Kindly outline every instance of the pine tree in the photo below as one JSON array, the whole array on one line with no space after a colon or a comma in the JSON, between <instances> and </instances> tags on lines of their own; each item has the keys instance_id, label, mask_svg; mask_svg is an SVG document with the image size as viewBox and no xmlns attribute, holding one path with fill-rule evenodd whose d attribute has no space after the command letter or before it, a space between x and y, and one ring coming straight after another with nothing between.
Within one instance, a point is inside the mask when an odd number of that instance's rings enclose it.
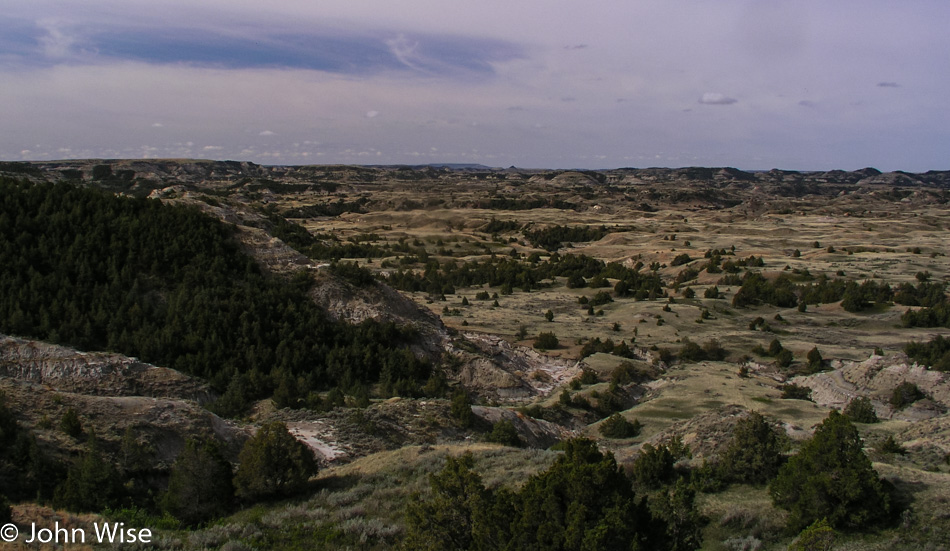
<instances>
[{"instance_id":1,"label":"pine tree","mask_svg":"<svg viewBox=\"0 0 950 551\"><path fill-rule=\"evenodd\" d=\"M856 429L847 418L836 411L832 411L823 423L816 429L814 437L805 443L798 454L792 457L781 469L768 489L776 506L789 510L789 528L797 531L825 517L833 528L857 529L875 525L888 518L891 507L891 498L863 450L863 443Z\"/></svg>"},{"instance_id":2,"label":"pine tree","mask_svg":"<svg viewBox=\"0 0 950 551\"><path fill-rule=\"evenodd\" d=\"M783 453L787 446L787 441L760 413L752 411L750 415L740 420L733 431L733 438L721 459L720 466L726 478L735 481L756 484L764 484L776 476L784 460Z\"/></svg>"},{"instance_id":3,"label":"pine tree","mask_svg":"<svg viewBox=\"0 0 950 551\"><path fill-rule=\"evenodd\" d=\"M90 433L85 454L69 468L66 480L57 488L53 498L55 506L78 512L99 512L110 506L117 504L121 496L118 473L111 463L101 453L98 440L94 433Z\"/></svg>"},{"instance_id":4,"label":"pine tree","mask_svg":"<svg viewBox=\"0 0 950 551\"><path fill-rule=\"evenodd\" d=\"M168 487L160 500L161 509L189 525L195 525L225 515L231 508L234 495L231 466L221 455L217 443L211 440L203 442L188 440L183 451L178 456L172 466Z\"/></svg>"},{"instance_id":5,"label":"pine tree","mask_svg":"<svg viewBox=\"0 0 950 551\"><path fill-rule=\"evenodd\" d=\"M260 428L254 436L246 442L239 455L239 464L233 481L239 498L253 500L288 495L299 490L317 471L317 466L312 450L296 439L282 422L272 422Z\"/></svg>"}]
</instances>

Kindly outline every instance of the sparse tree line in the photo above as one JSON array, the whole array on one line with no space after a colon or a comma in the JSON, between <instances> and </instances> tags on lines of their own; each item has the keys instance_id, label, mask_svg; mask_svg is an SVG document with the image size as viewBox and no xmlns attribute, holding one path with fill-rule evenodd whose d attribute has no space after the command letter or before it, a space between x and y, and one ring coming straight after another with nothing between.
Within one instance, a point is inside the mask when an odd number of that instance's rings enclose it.
<instances>
[{"instance_id":1,"label":"sparse tree line","mask_svg":"<svg viewBox=\"0 0 950 551\"><path fill-rule=\"evenodd\" d=\"M355 325L330 321L306 294L313 280L304 272L289 281L263 274L253 260L240 251L230 227L190 207L167 205L153 200L118 197L103 191L66 184L29 184L3 178L0 182L0 332L69 345L84 350L112 350L204 378L223 396L218 411L227 415L239 415L251 400L269 396L283 385L296 389L281 405L297 407L319 402L320 394L334 389L350 394L366 393L376 386L383 395L419 395L432 370L428 363L413 356L408 347L417 338L410 328L370 321Z\"/></svg>"},{"instance_id":2,"label":"sparse tree line","mask_svg":"<svg viewBox=\"0 0 950 551\"><path fill-rule=\"evenodd\" d=\"M774 505L788 511L787 535L808 534L823 526L822 532L873 530L894 522L898 510L889 484L878 476L864 452L861 438L847 417L833 410L795 455L787 456L789 442L783 431L754 411L737 422L729 443L721 453L692 468L679 460L691 455L678 438L656 445L644 443L638 456L625 470L619 467L611 454L599 451L594 442L584 439L569 440L555 447L564 452L548 470L532 476L519 490L486 488L478 474L473 456L449 457L443 471L430 476L430 493L415 496L407 511L407 532L402 549L535 549L560 550L613 549L696 549L702 545L702 531L705 521L695 506L697 493L717 493L732 484L766 485ZM612 430L631 430L617 418L608 418Z\"/></svg>"},{"instance_id":3,"label":"sparse tree line","mask_svg":"<svg viewBox=\"0 0 950 551\"><path fill-rule=\"evenodd\" d=\"M946 323L947 301L944 284L921 279L916 286L909 283L901 283L896 291L888 284L869 280L859 283L853 280L831 279L823 274L810 284L796 284L789 275L783 274L771 281L758 273L748 272L741 280L741 285L731 301L734 307L745 307L764 304L788 308L801 305L841 302L843 308L849 312L860 312L879 304L885 304L892 301L905 306L925 306L924 310L907 312L902 319L905 326L939 326Z\"/></svg>"},{"instance_id":4,"label":"sparse tree line","mask_svg":"<svg viewBox=\"0 0 950 551\"><path fill-rule=\"evenodd\" d=\"M41 444L33 432L20 426L0 393L0 521L7 512L8 501L30 500L75 512L93 512L111 514L140 510L155 520L165 515L162 525L168 527L179 524L194 526L230 513L235 507L287 496L306 490L308 479L318 471L312 451L293 437L281 422L266 424L244 444L235 467L223 457L219 443L212 439L189 439L168 471L156 469L155 451L129 427L119 442L108 445L91 430L78 429L72 436L84 442L83 451L65 463L53 459L45 444Z\"/></svg>"},{"instance_id":5,"label":"sparse tree line","mask_svg":"<svg viewBox=\"0 0 950 551\"><path fill-rule=\"evenodd\" d=\"M546 286L544 281L559 277L567 278L567 287L607 287L607 278L619 280L614 289L618 296L631 296L641 300L664 296L663 283L659 275L654 272L644 273L624 266L618 263L608 263L583 255L553 253L547 260L531 259L527 262L504 257L497 257L475 262L460 263L450 260L441 263L431 259L421 272L410 270L396 270L383 279L395 288L410 292L426 292L437 296L454 293L457 288L484 285L500 287L500 294L511 294L516 289L528 291Z\"/></svg>"}]
</instances>

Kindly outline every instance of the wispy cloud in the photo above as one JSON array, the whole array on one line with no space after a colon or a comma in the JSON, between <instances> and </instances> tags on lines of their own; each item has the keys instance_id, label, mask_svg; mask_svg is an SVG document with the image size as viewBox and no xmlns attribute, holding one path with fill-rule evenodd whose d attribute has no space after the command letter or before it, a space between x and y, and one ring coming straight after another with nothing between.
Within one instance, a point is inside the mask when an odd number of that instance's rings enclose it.
<instances>
[{"instance_id":1,"label":"wispy cloud","mask_svg":"<svg viewBox=\"0 0 950 551\"><path fill-rule=\"evenodd\" d=\"M882 87L897 88L901 86L898 83L894 82L880 82L877 85L878 87Z\"/></svg>"},{"instance_id":2,"label":"wispy cloud","mask_svg":"<svg viewBox=\"0 0 950 551\"><path fill-rule=\"evenodd\" d=\"M0 41L0 56L17 55L25 64L44 65L51 63L99 63L113 61L136 61L157 64L188 64L192 66L229 69L268 68L301 69L350 74L370 74L386 71L407 70L437 75L470 72L482 73L491 72L493 63L517 58L523 54L516 43L490 39L415 33L411 35L376 29L349 30L309 25L239 25L235 28L179 24L155 27L135 22L97 22L44 18L32 22L0 16L0 29L11 29Z\"/></svg>"},{"instance_id":3,"label":"wispy cloud","mask_svg":"<svg viewBox=\"0 0 950 551\"><path fill-rule=\"evenodd\" d=\"M724 95L720 93L704 93L698 103L710 105L730 105L738 102L738 100Z\"/></svg>"}]
</instances>

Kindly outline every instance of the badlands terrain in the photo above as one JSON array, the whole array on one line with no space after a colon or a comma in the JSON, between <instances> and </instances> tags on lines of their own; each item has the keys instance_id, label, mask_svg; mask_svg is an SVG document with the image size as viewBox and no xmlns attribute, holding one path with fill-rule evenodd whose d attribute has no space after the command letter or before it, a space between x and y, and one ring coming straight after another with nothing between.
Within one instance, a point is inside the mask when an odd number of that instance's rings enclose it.
<instances>
[{"instance_id":1,"label":"badlands terrain","mask_svg":"<svg viewBox=\"0 0 950 551\"><path fill-rule=\"evenodd\" d=\"M199 526L180 525L144 503L87 514L56 509L49 500L14 500L11 519L18 524L63 522L82 527L107 517L156 527L157 547L169 549L397 548L407 533L406 505L415 491L428 496L430 479L451 458L470 452L486 488L515 488L556 462L559 442L586 436L631 472L645 445L677 447L676 472L686 474L718 461L729 447L736 425L757 411L788 439L785 454L794 454L833 410L844 411L857 398L868 398L878 422L855 422L865 453L893 495L893 516L877 527L835 530L835 549L947 549L950 538L950 374L910 345L948 335L947 323L917 321L907 313L940 310L950 278L950 173L741 171L733 168L636 169L560 171L459 165L404 167L319 166L269 167L250 163L179 160L99 160L0 164L0 175L26 183L61 182L177 205L190 205L234 228L233 238L270 279L307 279L307 297L333 321L357 324L370 320L413 329L408 351L432 369L415 387L392 390L380 379L364 387L313 388L309 395L280 399L280 385L228 412L219 405L228 383L102 348L78 346L11 331L0 338L0 392L22 430L30 430L51 461L66 465L86 452L86 440L64 432L60 420L71 410L101 441L105 456L118 463L128 431L148 446L147 491L159 494L187 439L213 439L232 464L256 429L277 420L312 450L321 468L301 494L238 508ZM695 495L700 545L705 549L784 549L798 537L765 485L736 482ZM615 413L640 429L618 437L603 426Z\"/></svg>"}]
</instances>

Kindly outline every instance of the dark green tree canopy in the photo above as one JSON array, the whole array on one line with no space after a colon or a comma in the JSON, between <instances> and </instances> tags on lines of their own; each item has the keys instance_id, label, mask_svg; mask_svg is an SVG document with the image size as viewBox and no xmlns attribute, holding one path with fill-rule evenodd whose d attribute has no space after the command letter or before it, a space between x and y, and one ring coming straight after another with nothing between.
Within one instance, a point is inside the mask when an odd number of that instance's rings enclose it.
<instances>
[{"instance_id":1,"label":"dark green tree canopy","mask_svg":"<svg viewBox=\"0 0 950 551\"><path fill-rule=\"evenodd\" d=\"M53 501L55 506L78 512L96 512L117 504L121 496L120 478L117 471L101 452L98 440L94 433L90 433L85 453L69 469L65 482L57 488Z\"/></svg>"},{"instance_id":2,"label":"dark green tree canopy","mask_svg":"<svg viewBox=\"0 0 950 551\"><path fill-rule=\"evenodd\" d=\"M652 515L642 499L638 499L629 479L622 473L612 455L601 453L594 442L586 439L565 441L564 452L548 470L530 477L520 491L487 490L472 469L472 456L449 460L441 473L431 476L432 496L426 500L416 495L407 512L408 530L403 549L454 550L626 550L686 549L684 542L698 534L681 521L676 530L668 530L669 523ZM692 506L691 496L686 492L671 496L666 502L666 511L685 519L689 516L682 506Z\"/></svg>"},{"instance_id":3,"label":"dark green tree canopy","mask_svg":"<svg viewBox=\"0 0 950 551\"><path fill-rule=\"evenodd\" d=\"M787 438L782 434L758 412L753 411L737 423L733 431L733 439L723 454L720 463L725 478L737 482L746 482L754 484L764 484L774 478L784 461L783 453L787 447Z\"/></svg>"},{"instance_id":4,"label":"dark green tree canopy","mask_svg":"<svg viewBox=\"0 0 950 551\"><path fill-rule=\"evenodd\" d=\"M859 423L877 423L879 419L876 414L874 407L870 399L864 396L860 396L851 400L844 409L844 415L848 417L851 421Z\"/></svg>"},{"instance_id":5,"label":"dark green tree canopy","mask_svg":"<svg viewBox=\"0 0 950 551\"><path fill-rule=\"evenodd\" d=\"M768 489L776 506L789 510L789 529L798 531L825 517L832 527L851 530L875 526L889 518L891 507L891 498L863 450L863 443L856 429L846 416L832 410L825 421L816 429L814 437L805 443L798 454L792 457L781 469Z\"/></svg>"},{"instance_id":6,"label":"dark green tree canopy","mask_svg":"<svg viewBox=\"0 0 950 551\"><path fill-rule=\"evenodd\" d=\"M101 190L66 184L31 184L0 177L0 332L47 340L89 350L111 350L207 379L221 393L237 376L249 377L245 389L252 396L229 396L231 414L250 399L265 397L278 386L278 374L289 374L313 391L380 382L384 393L394 393L398 387L414 394L429 376L429 365L415 357L406 346L416 337L412 329L371 321L355 325L334 322L306 295L313 279L305 272L289 281L265 275L234 239L232 227L192 207L165 204L160 201L119 197Z\"/></svg>"},{"instance_id":7,"label":"dark green tree canopy","mask_svg":"<svg viewBox=\"0 0 950 551\"><path fill-rule=\"evenodd\" d=\"M253 437L246 442L239 455L239 464L234 480L238 496L244 499L253 500L270 497L285 496L301 490L311 476L317 473L317 466L312 450L296 439L282 422L276 421L261 427Z\"/></svg>"},{"instance_id":8,"label":"dark green tree canopy","mask_svg":"<svg viewBox=\"0 0 950 551\"><path fill-rule=\"evenodd\" d=\"M212 440L201 442L189 440L173 464L167 490L160 499L160 505L163 510L186 524L195 525L224 515L231 509L234 495L231 465L223 458L216 443Z\"/></svg>"}]
</instances>

